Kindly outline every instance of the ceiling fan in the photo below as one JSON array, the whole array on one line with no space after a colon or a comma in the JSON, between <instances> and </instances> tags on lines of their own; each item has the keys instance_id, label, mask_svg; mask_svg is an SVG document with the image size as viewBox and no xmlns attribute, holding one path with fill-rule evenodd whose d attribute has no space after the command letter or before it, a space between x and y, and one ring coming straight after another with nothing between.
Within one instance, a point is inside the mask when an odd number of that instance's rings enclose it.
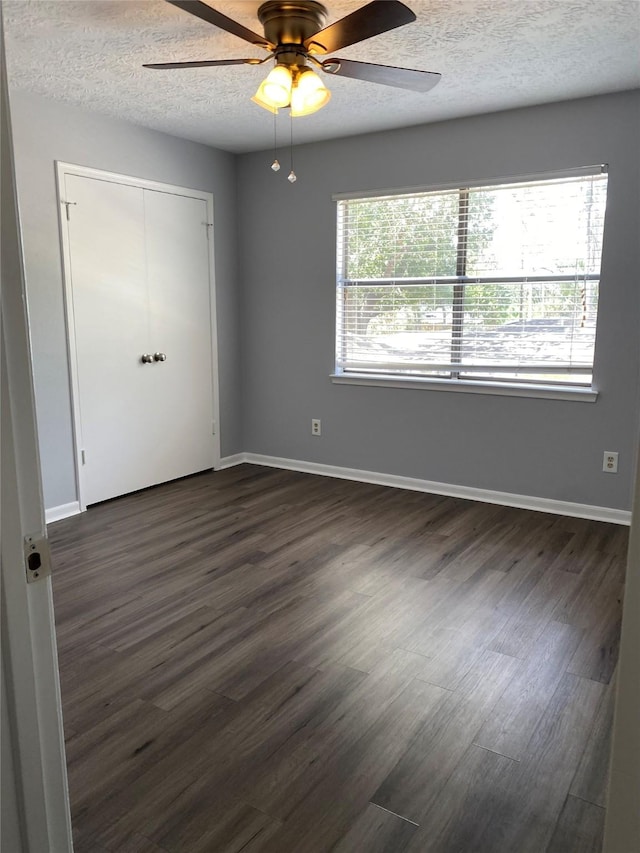
<instances>
[{"instance_id":1,"label":"ceiling fan","mask_svg":"<svg viewBox=\"0 0 640 853\"><path fill-rule=\"evenodd\" d=\"M317 111L329 101L330 93L310 64L327 73L425 93L436 85L442 75L438 73L356 61L335 57L324 59L317 58L414 21L416 15L399 0L375 0L323 29L327 16L327 9L317 0L268 0L260 5L257 13L264 30L263 37L199 0L166 0L171 4L268 52L265 58L247 58L144 64L147 69L177 69L237 65L259 65L273 58L276 64L251 100L272 112L288 106L292 116L307 115Z\"/></svg>"}]
</instances>

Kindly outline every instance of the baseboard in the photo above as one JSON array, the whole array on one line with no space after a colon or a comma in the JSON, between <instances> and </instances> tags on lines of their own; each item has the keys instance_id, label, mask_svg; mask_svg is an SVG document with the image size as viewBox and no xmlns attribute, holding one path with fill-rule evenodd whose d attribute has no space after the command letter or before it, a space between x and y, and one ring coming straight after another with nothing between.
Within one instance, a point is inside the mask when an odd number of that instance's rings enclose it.
<instances>
[{"instance_id":1,"label":"baseboard","mask_svg":"<svg viewBox=\"0 0 640 853\"><path fill-rule=\"evenodd\" d=\"M631 512L618 509L483 489L465 486L448 484L421 479L290 459L247 452L227 457L228 464L223 467L246 463L374 484L520 508L549 513L626 525L631 524Z\"/></svg>"},{"instance_id":2,"label":"baseboard","mask_svg":"<svg viewBox=\"0 0 640 853\"><path fill-rule=\"evenodd\" d=\"M221 458L216 470L221 470L246 463L361 482L508 506L555 514L627 525L631 524L631 512L624 510L483 489L376 472L271 456L249 452L242 452ZM78 501L47 509L45 515L47 524L81 513Z\"/></svg>"},{"instance_id":3,"label":"baseboard","mask_svg":"<svg viewBox=\"0 0 640 853\"><path fill-rule=\"evenodd\" d=\"M215 470L221 470L241 464L247 461L246 457L247 453L237 453L220 459L219 464L215 468Z\"/></svg>"},{"instance_id":4,"label":"baseboard","mask_svg":"<svg viewBox=\"0 0 640 853\"><path fill-rule=\"evenodd\" d=\"M77 501L50 508L45 510L45 520L47 524L66 518L79 514L81 512L79 503Z\"/></svg>"}]
</instances>

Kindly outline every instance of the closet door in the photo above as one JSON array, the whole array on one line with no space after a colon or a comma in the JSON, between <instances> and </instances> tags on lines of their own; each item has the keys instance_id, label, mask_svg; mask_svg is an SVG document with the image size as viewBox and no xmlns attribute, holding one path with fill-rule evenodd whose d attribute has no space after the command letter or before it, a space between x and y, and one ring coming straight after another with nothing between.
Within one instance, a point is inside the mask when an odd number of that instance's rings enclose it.
<instances>
[{"instance_id":1,"label":"closet door","mask_svg":"<svg viewBox=\"0 0 640 853\"><path fill-rule=\"evenodd\" d=\"M77 378L81 495L83 504L90 504L212 467L212 371L206 206L203 201L92 178L65 175L65 194L73 203L67 223Z\"/></svg>"},{"instance_id":2,"label":"closet door","mask_svg":"<svg viewBox=\"0 0 640 853\"><path fill-rule=\"evenodd\" d=\"M78 386L81 434L78 438L84 461L81 472L83 501L88 504L141 488L147 484L152 472L145 426L149 408L149 373L154 366L142 363L141 356L150 350L149 319L144 231L144 197L141 188L67 175L64 180L67 198L73 200L68 223Z\"/></svg>"},{"instance_id":3,"label":"closet door","mask_svg":"<svg viewBox=\"0 0 640 853\"><path fill-rule=\"evenodd\" d=\"M204 200L161 192L144 190L147 267L150 302L150 325L153 353L167 359L155 363L149 374L154 396L154 419L147 432L156 452L156 471L160 482L212 467L213 399L212 392L211 319L207 208Z\"/></svg>"}]
</instances>

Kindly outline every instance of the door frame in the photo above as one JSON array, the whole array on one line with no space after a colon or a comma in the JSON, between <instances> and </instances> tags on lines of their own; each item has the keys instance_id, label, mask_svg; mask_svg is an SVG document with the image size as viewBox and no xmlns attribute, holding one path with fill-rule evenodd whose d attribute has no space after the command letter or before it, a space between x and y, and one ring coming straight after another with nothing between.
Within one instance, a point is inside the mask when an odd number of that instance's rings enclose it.
<instances>
[{"instance_id":1,"label":"door frame","mask_svg":"<svg viewBox=\"0 0 640 853\"><path fill-rule=\"evenodd\" d=\"M83 498L82 455L82 424L80 414L80 395L72 280L69 235L66 225L67 203L73 201L65 198L65 175L71 175L197 199L205 202L207 209L207 232L209 260L210 325L211 341L212 395L213 400L212 469L219 469L221 456L220 441L219 374L215 278L215 255L214 248L215 234L213 193L120 174L55 160L60 245L62 252L66 334L69 365L76 489L80 511L86 510L86 503Z\"/></svg>"},{"instance_id":2,"label":"door frame","mask_svg":"<svg viewBox=\"0 0 640 853\"><path fill-rule=\"evenodd\" d=\"M24 549L26 536L42 539L41 550L46 552L46 531L33 382L29 318L26 294L20 217L16 186L9 98L4 52L2 51L0 112L2 179L2 263L0 267L0 392L1 400L0 436L2 473L0 543L0 625L1 633L3 796L7 796L10 840L15 851L71 853L73 847L53 605L51 577L27 578ZM0 47L5 45L0 4Z\"/></svg>"}]
</instances>

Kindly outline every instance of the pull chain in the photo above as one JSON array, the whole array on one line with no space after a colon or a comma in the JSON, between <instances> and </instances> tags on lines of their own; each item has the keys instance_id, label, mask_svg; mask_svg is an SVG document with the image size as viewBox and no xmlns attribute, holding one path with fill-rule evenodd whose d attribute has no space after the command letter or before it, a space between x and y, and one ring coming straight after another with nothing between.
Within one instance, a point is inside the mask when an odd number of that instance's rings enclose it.
<instances>
[{"instance_id":1,"label":"pull chain","mask_svg":"<svg viewBox=\"0 0 640 853\"><path fill-rule=\"evenodd\" d=\"M280 164L277 158L277 130L276 126L277 114L277 110L275 110L273 114L274 120L274 159L271 168L274 172L278 172L281 169Z\"/></svg>"},{"instance_id":2,"label":"pull chain","mask_svg":"<svg viewBox=\"0 0 640 853\"><path fill-rule=\"evenodd\" d=\"M297 177L294 171L293 150L293 117L290 111L290 161L291 169L290 173L287 178L289 182L293 184L297 179Z\"/></svg>"}]
</instances>

